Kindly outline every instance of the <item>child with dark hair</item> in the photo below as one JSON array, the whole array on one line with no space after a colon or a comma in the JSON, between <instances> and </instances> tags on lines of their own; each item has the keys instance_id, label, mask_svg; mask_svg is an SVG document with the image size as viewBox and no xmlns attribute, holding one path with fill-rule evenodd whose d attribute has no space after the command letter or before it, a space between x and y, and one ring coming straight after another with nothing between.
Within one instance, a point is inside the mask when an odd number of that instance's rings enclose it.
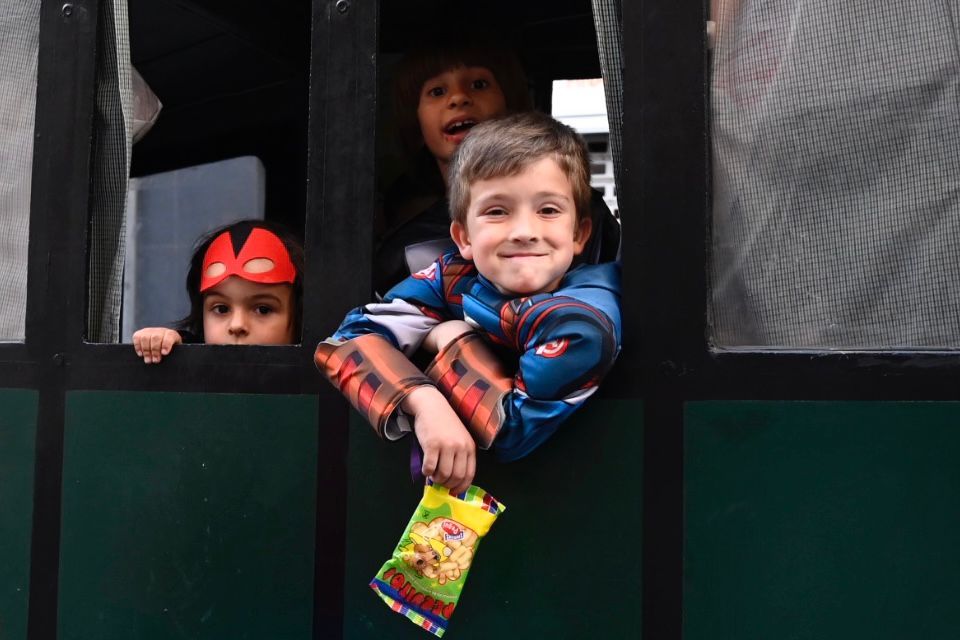
<instances>
[{"instance_id":1,"label":"child with dark hair","mask_svg":"<svg viewBox=\"0 0 960 640\"><path fill-rule=\"evenodd\" d=\"M189 314L176 323L176 330L164 327L143 328L132 334L135 352L148 364L157 363L179 343L238 344L291 344L299 340L302 311L303 250L299 242L288 230L277 224L260 220L243 220L217 229L200 238L192 256L186 280L186 287L191 307Z\"/></svg>"},{"instance_id":2,"label":"child with dark hair","mask_svg":"<svg viewBox=\"0 0 960 640\"><path fill-rule=\"evenodd\" d=\"M448 123L442 121L437 129L421 109L436 108L437 104L446 106L451 95L456 96L459 89L463 98L479 104L476 122L500 115L533 109L525 75L517 58L511 50L485 44L460 42L414 50L407 54L398 66L394 82L394 111L402 144L407 154L416 155L425 145L444 177L453 150L462 138L459 134L469 130L470 123L459 131L446 132L456 139L445 144L436 138Z\"/></svg>"},{"instance_id":3,"label":"child with dark hair","mask_svg":"<svg viewBox=\"0 0 960 640\"><path fill-rule=\"evenodd\" d=\"M517 57L510 50L488 44L464 42L437 44L434 40L430 47L412 50L400 62L394 79L393 104L394 116L408 169L386 192L383 211L386 228L376 248L374 262L374 288L382 293L420 267L416 247L427 254L429 261L449 246L449 216L445 200L446 176L451 155L470 129L480 122L507 114L532 109L532 103L525 75Z\"/></svg>"},{"instance_id":4,"label":"child with dark hair","mask_svg":"<svg viewBox=\"0 0 960 640\"><path fill-rule=\"evenodd\" d=\"M470 130L479 123L502 116L531 110L533 106L525 74L515 54L504 46L468 40L445 43L431 42L431 46L409 52L399 64L394 83L394 115L410 169L386 192L383 211L387 229L376 247L373 272L375 290L382 293L450 248L448 204L445 197L451 157ZM594 230L579 261L593 263L614 260L619 246L619 226L598 192L592 192L590 206Z\"/></svg>"}]
</instances>

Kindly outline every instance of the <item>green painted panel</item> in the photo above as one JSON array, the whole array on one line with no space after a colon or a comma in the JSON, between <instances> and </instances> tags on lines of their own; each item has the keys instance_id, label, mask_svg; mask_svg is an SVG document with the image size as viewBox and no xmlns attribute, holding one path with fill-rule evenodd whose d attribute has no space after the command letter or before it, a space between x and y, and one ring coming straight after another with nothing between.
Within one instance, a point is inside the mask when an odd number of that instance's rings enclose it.
<instances>
[{"instance_id":1,"label":"green painted panel","mask_svg":"<svg viewBox=\"0 0 960 640\"><path fill-rule=\"evenodd\" d=\"M556 436L528 458L508 464L497 464L491 455L481 453L477 483L508 506L482 544L447 635L463 640L470 638L640 638L641 613L641 547L642 403L595 399L571 419ZM355 413L351 427L349 504L345 590L345 638L405 638L424 640L426 633L389 609L366 585L392 552L417 504L423 488L412 486L408 470L409 443L383 443Z\"/></svg>"},{"instance_id":2,"label":"green painted panel","mask_svg":"<svg viewBox=\"0 0 960 640\"><path fill-rule=\"evenodd\" d=\"M59 615L59 640L205 638L308 639L312 635L318 414L316 397L296 396L118 392L73 392L67 394Z\"/></svg>"},{"instance_id":3,"label":"green painted panel","mask_svg":"<svg viewBox=\"0 0 960 640\"><path fill-rule=\"evenodd\" d=\"M686 516L684 640L721 639L960 638L960 543L960 403L828 402L694 402L686 407L685 498Z\"/></svg>"},{"instance_id":4,"label":"green painted panel","mask_svg":"<svg viewBox=\"0 0 960 640\"><path fill-rule=\"evenodd\" d=\"M14 640L26 639L33 501L33 487L38 393L32 390L0 389L0 493L0 595L0 638Z\"/></svg>"}]
</instances>

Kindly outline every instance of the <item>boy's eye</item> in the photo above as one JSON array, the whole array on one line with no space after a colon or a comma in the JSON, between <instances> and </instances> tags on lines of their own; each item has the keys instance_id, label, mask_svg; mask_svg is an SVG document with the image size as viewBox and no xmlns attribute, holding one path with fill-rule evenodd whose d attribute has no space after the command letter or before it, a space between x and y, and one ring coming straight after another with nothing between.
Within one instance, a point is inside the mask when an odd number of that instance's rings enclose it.
<instances>
[{"instance_id":1,"label":"boy's eye","mask_svg":"<svg viewBox=\"0 0 960 640\"><path fill-rule=\"evenodd\" d=\"M550 205L542 206L540 211L542 215L552 216L557 215L561 213L560 209Z\"/></svg>"},{"instance_id":2,"label":"boy's eye","mask_svg":"<svg viewBox=\"0 0 960 640\"><path fill-rule=\"evenodd\" d=\"M442 97L445 92L443 88L444 87L436 86L427 90L427 95L434 97Z\"/></svg>"},{"instance_id":3,"label":"boy's eye","mask_svg":"<svg viewBox=\"0 0 960 640\"><path fill-rule=\"evenodd\" d=\"M482 215L490 217L499 217L506 216L508 212L502 208L492 208L484 211Z\"/></svg>"},{"instance_id":4,"label":"boy's eye","mask_svg":"<svg viewBox=\"0 0 960 640\"><path fill-rule=\"evenodd\" d=\"M480 78L482 79L477 79L472 82L472 89L484 89L490 86L490 82L486 79Z\"/></svg>"}]
</instances>

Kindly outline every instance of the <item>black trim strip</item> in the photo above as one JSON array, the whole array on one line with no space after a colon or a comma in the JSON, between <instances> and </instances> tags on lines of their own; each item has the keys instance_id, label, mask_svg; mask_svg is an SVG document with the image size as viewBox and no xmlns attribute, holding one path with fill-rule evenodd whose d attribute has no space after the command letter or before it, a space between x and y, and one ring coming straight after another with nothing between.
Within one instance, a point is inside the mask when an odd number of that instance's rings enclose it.
<instances>
[{"instance_id":1,"label":"black trim strip","mask_svg":"<svg viewBox=\"0 0 960 640\"><path fill-rule=\"evenodd\" d=\"M679 3L663 0L623 2L624 58L624 180L619 194L623 224L623 244L625 343L621 375L638 382L635 391L643 390L645 414L644 464L643 637L681 639L683 628L683 402L689 398L695 368L704 362L707 347L704 330L706 290L706 216L708 211L705 85L705 3Z\"/></svg>"},{"instance_id":2,"label":"black trim strip","mask_svg":"<svg viewBox=\"0 0 960 640\"><path fill-rule=\"evenodd\" d=\"M305 279L304 342L313 345L331 333L341 322L346 309L369 301L375 186L373 168L375 164L377 29L379 3L353 0L313 0L310 109L306 244L307 271ZM345 402L325 381L319 396L323 442L318 459L317 515L315 573L314 638L341 638L343 631L343 554L327 552L331 549L345 549L347 431L349 411Z\"/></svg>"},{"instance_id":3,"label":"black trim strip","mask_svg":"<svg viewBox=\"0 0 960 640\"><path fill-rule=\"evenodd\" d=\"M26 339L39 389L31 553L30 594L27 635L30 640L55 640L57 632L58 587L64 400L63 383L66 346L82 340L85 312L86 237L94 95L98 4L96 0L75 0L65 3L42 2L40 18L37 101L31 205Z\"/></svg>"}]
</instances>

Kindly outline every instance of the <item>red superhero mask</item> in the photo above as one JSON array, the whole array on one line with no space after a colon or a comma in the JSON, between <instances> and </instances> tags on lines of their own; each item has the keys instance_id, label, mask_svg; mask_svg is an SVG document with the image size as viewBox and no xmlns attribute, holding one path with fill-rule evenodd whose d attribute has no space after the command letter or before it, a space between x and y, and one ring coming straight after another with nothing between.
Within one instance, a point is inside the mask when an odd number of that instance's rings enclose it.
<instances>
[{"instance_id":1,"label":"red superhero mask","mask_svg":"<svg viewBox=\"0 0 960 640\"><path fill-rule=\"evenodd\" d=\"M293 283L296 276L296 270L282 241L274 233L262 228L253 228L238 252L235 252L233 240L229 231L223 232L210 244L204 256L201 275L200 292L204 292L231 276L236 276L252 282L267 284Z\"/></svg>"}]
</instances>

